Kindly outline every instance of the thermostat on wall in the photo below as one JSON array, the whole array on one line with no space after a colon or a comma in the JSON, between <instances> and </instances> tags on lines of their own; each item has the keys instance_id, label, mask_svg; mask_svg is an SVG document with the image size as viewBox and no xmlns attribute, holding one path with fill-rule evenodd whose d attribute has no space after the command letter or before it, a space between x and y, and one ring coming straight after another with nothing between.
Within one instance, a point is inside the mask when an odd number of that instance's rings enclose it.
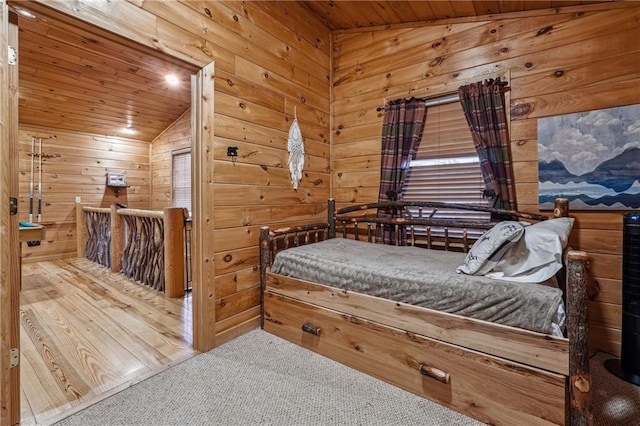
<instances>
[{"instance_id":1,"label":"thermostat on wall","mask_svg":"<svg viewBox=\"0 0 640 426\"><path fill-rule=\"evenodd\" d=\"M126 187L126 178L125 174L113 173L107 173L107 186L118 187Z\"/></svg>"}]
</instances>

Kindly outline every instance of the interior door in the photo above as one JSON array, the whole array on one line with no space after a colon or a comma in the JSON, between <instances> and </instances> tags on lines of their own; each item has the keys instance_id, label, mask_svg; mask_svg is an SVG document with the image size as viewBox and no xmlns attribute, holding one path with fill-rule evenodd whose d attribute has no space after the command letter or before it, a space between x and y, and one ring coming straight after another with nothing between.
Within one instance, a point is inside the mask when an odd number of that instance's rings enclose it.
<instances>
[{"instance_id":1,"label":"interior door","mask_svg":"<svg viewBox=\"0 0 640 426\"><path fill-rule=\"evenodd\" d=\"M0 192L1 196L0 201L0 424L5 425L17 424L20 420L19 346L19 296L21 272L20 267L19 225L17 212L18 192L18 89L17 40L18 36L17 15L9 11L5 0L0 0Z\"/></svg>"}]
</instances>

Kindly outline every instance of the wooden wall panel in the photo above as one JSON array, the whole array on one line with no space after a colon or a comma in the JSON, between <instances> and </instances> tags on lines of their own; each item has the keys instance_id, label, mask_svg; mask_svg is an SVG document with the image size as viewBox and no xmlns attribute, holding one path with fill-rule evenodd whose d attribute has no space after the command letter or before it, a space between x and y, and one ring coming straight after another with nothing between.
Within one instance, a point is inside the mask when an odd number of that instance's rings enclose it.
<instances>
[{"instance_id":1,"label":"wooden wall panel","mask_svg":"<svg viewBox=\"0 0 640 426\"><path fill-rule=\"evenodd\" d=\"M352 30L334 33L332 155L333 195L338 203L376 201L379 181L375 171L379 163L382 114L375 109L389 100L409 96L428 97L455 92L460 85L485 78L506 77L512 89L509 95L512 108L511 134L518 204L522 210L538 211L537 154L537 118L630 104L640 103L640 52L637 41L640 37L640 29L637 24L640 13L638 5L617 3L609 8L584 6L563 9L556 14L529 12L501 19L497 16L485 21L445 21L422 25L362 31ZM587 251L591 255L592 271L602 288L602 294L591 304L592 348L619 352L621 255L621 212L572 212L577 220L570 244L574 248Z\"/></svg>"},{"instance_id":2,"label":"wooden wall panel","mask_svg":"<svg viewBox=\"0 0 640 426\"><path fill-rule=\"evenodd\" d=\"M216 79L214 160L215 233L214 238L216 274L215 283L215 314L220 342L232 326L242 327L248 319L246 313L257 315L256 307L259 303L259 285L257 249L259 225L289 223L291 219L308 220L326 212L326 199L329 195L329 36L328 31L298 5L286 3L290 14L283 16L280 6L266 2L209 2L207 6L217 22L226 23L227 32L232 31L227 48L235 53L234 69L217 69ZM304 138L306 152L304 175L297 191L292 188L288 169L287 136L295 113ZM229 146L238 147L238 157L234 160L226 155ZM203 11L199 3L189 3L198 17Z\"/></svg>"},{"instance_id":3,"label":"wooden wall panel","mask_svg":"<svg viewBox=\"0 0 640 426\"><path fill-rule=\"evenodd\" d=\"M76 197L80 197L80 203L100 207L107 207L116 202L132 208L150 209L150 175L149 142L134 140L34 126L21 125L19 141L19 216L21 221L29 221L31 166L31 137L36 137L35 152L40 152L38 139L42 138L42 223L46 228L46 238L39 246L29 247L23 243L24 262L39 261L76 256L76 224L75 209ZM106 185L106 176L109 172L125 174L129 188L121 189L118 194ZM37 222L38 188L38 156L34 160L34 203L33 222Z\"/></svg>"},{"instance_id":4,"label":"wooden wall panel","mask_svg":"<svg viewBox=\"0 0 640 426\"><path fill-rule=\"evenodd\" d=\"M191 110L189 109L154 140L151 145L151 209L158 210L172 206L172 153L178 150L191 149Z\"/></svg>"}]
</instances>

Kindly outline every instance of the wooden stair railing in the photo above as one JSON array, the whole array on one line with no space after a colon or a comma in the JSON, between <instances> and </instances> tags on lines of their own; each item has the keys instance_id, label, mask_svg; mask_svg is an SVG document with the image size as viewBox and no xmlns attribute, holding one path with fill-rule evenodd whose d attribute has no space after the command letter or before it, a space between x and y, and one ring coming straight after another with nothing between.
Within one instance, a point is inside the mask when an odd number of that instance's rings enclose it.
<instances>
[{"instance_id":1,"label":"wooden stair railing","mask_svg":"<svg viewBox=\"0 0 640 426\"><path fill-rule=\"evenodd\" d=\"M77 205L78 256L87 258L111 269L112 271L119 272L158 291L162 291L169 297L183 297L185 292L185 257L184 253L185 239L184 229L187 212L184 208L166 208L162 211L156 211L120 208L114 204L111 208L99 208Z\"/></svg>"},{"instance_id":2,"label":"wooden stair railing","mask_svg":"<svg viewBox=\"0 0 640 426\"><path fill-rule=\"evenodd\" d=\"M116 212L118 217L123 220L125 225L121 227L124 231L124 246L120 256L122 260L122 267L121 272L126 276L144 284L156 290L164 292L165 288L164 261L164 239L165 235L164 218L164 213L132 209L120 209ZM114 235L114 238L122 238ZM113 254L117 256L118 252Z\"/></svg>"},{"instance_id":3,"label":"wooden stair railing","mask_svg":"<svg viewBox=\"0 0 640 426\"><path fill-rule=\"evenodd\" d=\"M103 266L111 268L111 251L110 247L111 241L111 234L110 230L111 224L111 210L108 208L100 208L84 206L82 214L78 219L78 231L82 228L83 232L78 232L78 256L86 258Z\"/></svg>"}]
</instances>

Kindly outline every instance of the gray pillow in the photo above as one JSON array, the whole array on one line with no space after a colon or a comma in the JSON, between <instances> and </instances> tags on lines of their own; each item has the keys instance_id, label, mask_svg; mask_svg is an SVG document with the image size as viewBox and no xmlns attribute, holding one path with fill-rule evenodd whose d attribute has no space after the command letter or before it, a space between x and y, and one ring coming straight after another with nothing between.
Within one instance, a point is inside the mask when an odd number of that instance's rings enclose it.
<instances>
[{"instance_id":1,"label":"gray pillow","mask_svg":"<svg viewBox=\"0 0 640 426\"><path fill-rule=\"evenodd\" d=\"M521 223L514 221L504 221L498 223L482 235L474 244L469 251L462 265L457 268L457 272L472 275L483 275L491 270L497 263L508 249L521 238L524 232L524 228Z\"/></svg>"}]
</instances>

